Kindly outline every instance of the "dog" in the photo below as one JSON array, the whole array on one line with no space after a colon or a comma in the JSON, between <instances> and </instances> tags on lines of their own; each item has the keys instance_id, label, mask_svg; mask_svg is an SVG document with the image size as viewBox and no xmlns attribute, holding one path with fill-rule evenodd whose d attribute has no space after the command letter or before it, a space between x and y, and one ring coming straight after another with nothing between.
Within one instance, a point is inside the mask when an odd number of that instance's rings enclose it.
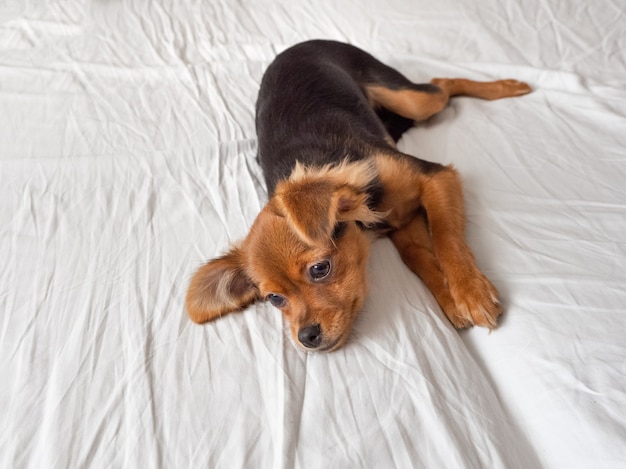
<instances>
[{"instance_id":1,"label":"dog","mask_svg":"<svg viewBox=\"0 0 626 469\"><path fill-rule=\"evenodd\" d=\"M475 325L494 329L502 310L496 289L479 269L464 236L465 221L461 180L455 168L425 161L398 151L396 143L405 130L443 110L451 97L461 95L490 100L523 95L532 91L527 84L514 80L479 82L463 79L433 79L429 84L416 84L362 50L347 44L316 39L296 45L279 54L266 70L261 83L256 108L258 155L270 199L258 215L245 239L226 254L201 266L191 280L186 299L187 315L198 324L241 310L260 300L266 300L285 314L294 342L304 351L333 351L344 345L366 296L366 267L371 240L385 235L391 239L406 265L425 283L452 324L459 329Z\"/></svg>"}]
</instances>

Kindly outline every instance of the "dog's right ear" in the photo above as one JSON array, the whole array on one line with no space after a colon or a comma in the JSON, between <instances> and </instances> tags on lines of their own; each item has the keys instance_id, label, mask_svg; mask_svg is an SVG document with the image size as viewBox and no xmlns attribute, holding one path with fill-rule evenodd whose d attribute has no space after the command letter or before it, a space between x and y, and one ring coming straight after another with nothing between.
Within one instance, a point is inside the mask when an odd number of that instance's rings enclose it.
<instances>
[{"instance_id":1,"label":"dog's right ear","mask_svg":"<svg viewBox=\"0 0 626 469\"><path fill-rule=\"evenodd\" d=\"M214 319L228 313L240 310L259 299L258 290L246 274L243 265L242 253L238 248L234 248L224 256L213 260L201 267L195 274L191 280L186 299L186 306L188 314L191 320L197 323L203 323Z\"/></svg>"}]
</instances>

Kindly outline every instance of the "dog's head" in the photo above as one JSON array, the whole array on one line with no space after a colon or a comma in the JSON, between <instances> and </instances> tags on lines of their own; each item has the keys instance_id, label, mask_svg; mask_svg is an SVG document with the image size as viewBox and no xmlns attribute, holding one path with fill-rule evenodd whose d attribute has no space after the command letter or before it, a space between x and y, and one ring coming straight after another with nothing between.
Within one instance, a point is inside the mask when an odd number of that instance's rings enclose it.
<instances>
[{"instance_id":1,"label":"dog's head","mask_svg":"<svg viewBox=\"0 0 626 469\"><path fill-rule=\"evenodd\" d=\"M289 179L279 183L273 196L258 216L245 240L225 255L208 263L199 269L191 281L186 303L190 318L199 324L227 313L239 310L258 300L266 300L282 311L289 323L293 340L300 346L308 350L333 350L339 348L347 339L357 312L362 307L366 292L365 272L371 236L362 227L380 221L381 216L368 207L368 188L376 178L373 166L366 161L308 170L299 164Z\"/></svg>"}]
</instances>

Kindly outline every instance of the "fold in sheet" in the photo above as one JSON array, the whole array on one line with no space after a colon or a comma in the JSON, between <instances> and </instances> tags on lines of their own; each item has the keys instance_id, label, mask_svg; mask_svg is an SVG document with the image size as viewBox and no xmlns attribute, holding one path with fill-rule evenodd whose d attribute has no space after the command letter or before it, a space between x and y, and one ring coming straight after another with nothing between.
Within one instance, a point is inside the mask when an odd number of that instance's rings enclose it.
<instances>
[{"instance_id":1,"label":"fold in sheet","mask_svg":"<svg viewBox=\"0 0 626 469\"><path fill-rule=\"evenodd\" d=\"M237 2L70 2L0 6L0 250L0 417L0 467L463 467L552 468L621 467L626 459L625 272L626 257L623 176L626 172L626 110L623 8L612 0L577 6L560 0L467 4L456 0L378 3L277 1ZM347 347L330 354L305 354L292 346L280 313L264 303L201 327L188 321L182 303L193 270L243 237L267 197L255 156L254 101L263 72L277 52L299 41L319 37L343 40L362 47L418 82L437 76L463 76L476 79L515 78L528 81L536 91L522 98L490 102L457 98L439 115L409 131L399 145L407 153L457 167L465 180L468 240L480 265L500 291L506 310L499 330L454 331L423 284L405 267L388 239L375 242L370 258L370 294Z\"/></svg>"}]
</instances>

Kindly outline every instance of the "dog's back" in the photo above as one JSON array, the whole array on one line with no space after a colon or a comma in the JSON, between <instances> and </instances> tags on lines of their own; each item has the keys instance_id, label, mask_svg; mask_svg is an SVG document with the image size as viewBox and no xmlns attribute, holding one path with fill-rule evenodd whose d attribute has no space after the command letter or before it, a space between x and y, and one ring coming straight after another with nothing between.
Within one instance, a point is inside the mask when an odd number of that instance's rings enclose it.
<instances>
[{"instance_id":1,"label":"dog's back","mask_svg":"<svg viewBox=\"0 0 626 469\"><path fill-rule=\"evenodd\" d=\"M390 134L395 140L414 122L381 107L376 111L367 93L368 86L384 83L387 87L395 89L412 89L424 92L436 92L437 88L429 84L413 84L398 72L383 64L369 54L353 46L333 41L315 40L296 45L277 56L264 75L258 96L256 122L259 149L258 158L265 175L268 190L271 195L278 181L289 176L297 160L305 165L335 164L345 159L353 161L370 156L373 148L389 148Z\"/></svg>"}]
</instances>

